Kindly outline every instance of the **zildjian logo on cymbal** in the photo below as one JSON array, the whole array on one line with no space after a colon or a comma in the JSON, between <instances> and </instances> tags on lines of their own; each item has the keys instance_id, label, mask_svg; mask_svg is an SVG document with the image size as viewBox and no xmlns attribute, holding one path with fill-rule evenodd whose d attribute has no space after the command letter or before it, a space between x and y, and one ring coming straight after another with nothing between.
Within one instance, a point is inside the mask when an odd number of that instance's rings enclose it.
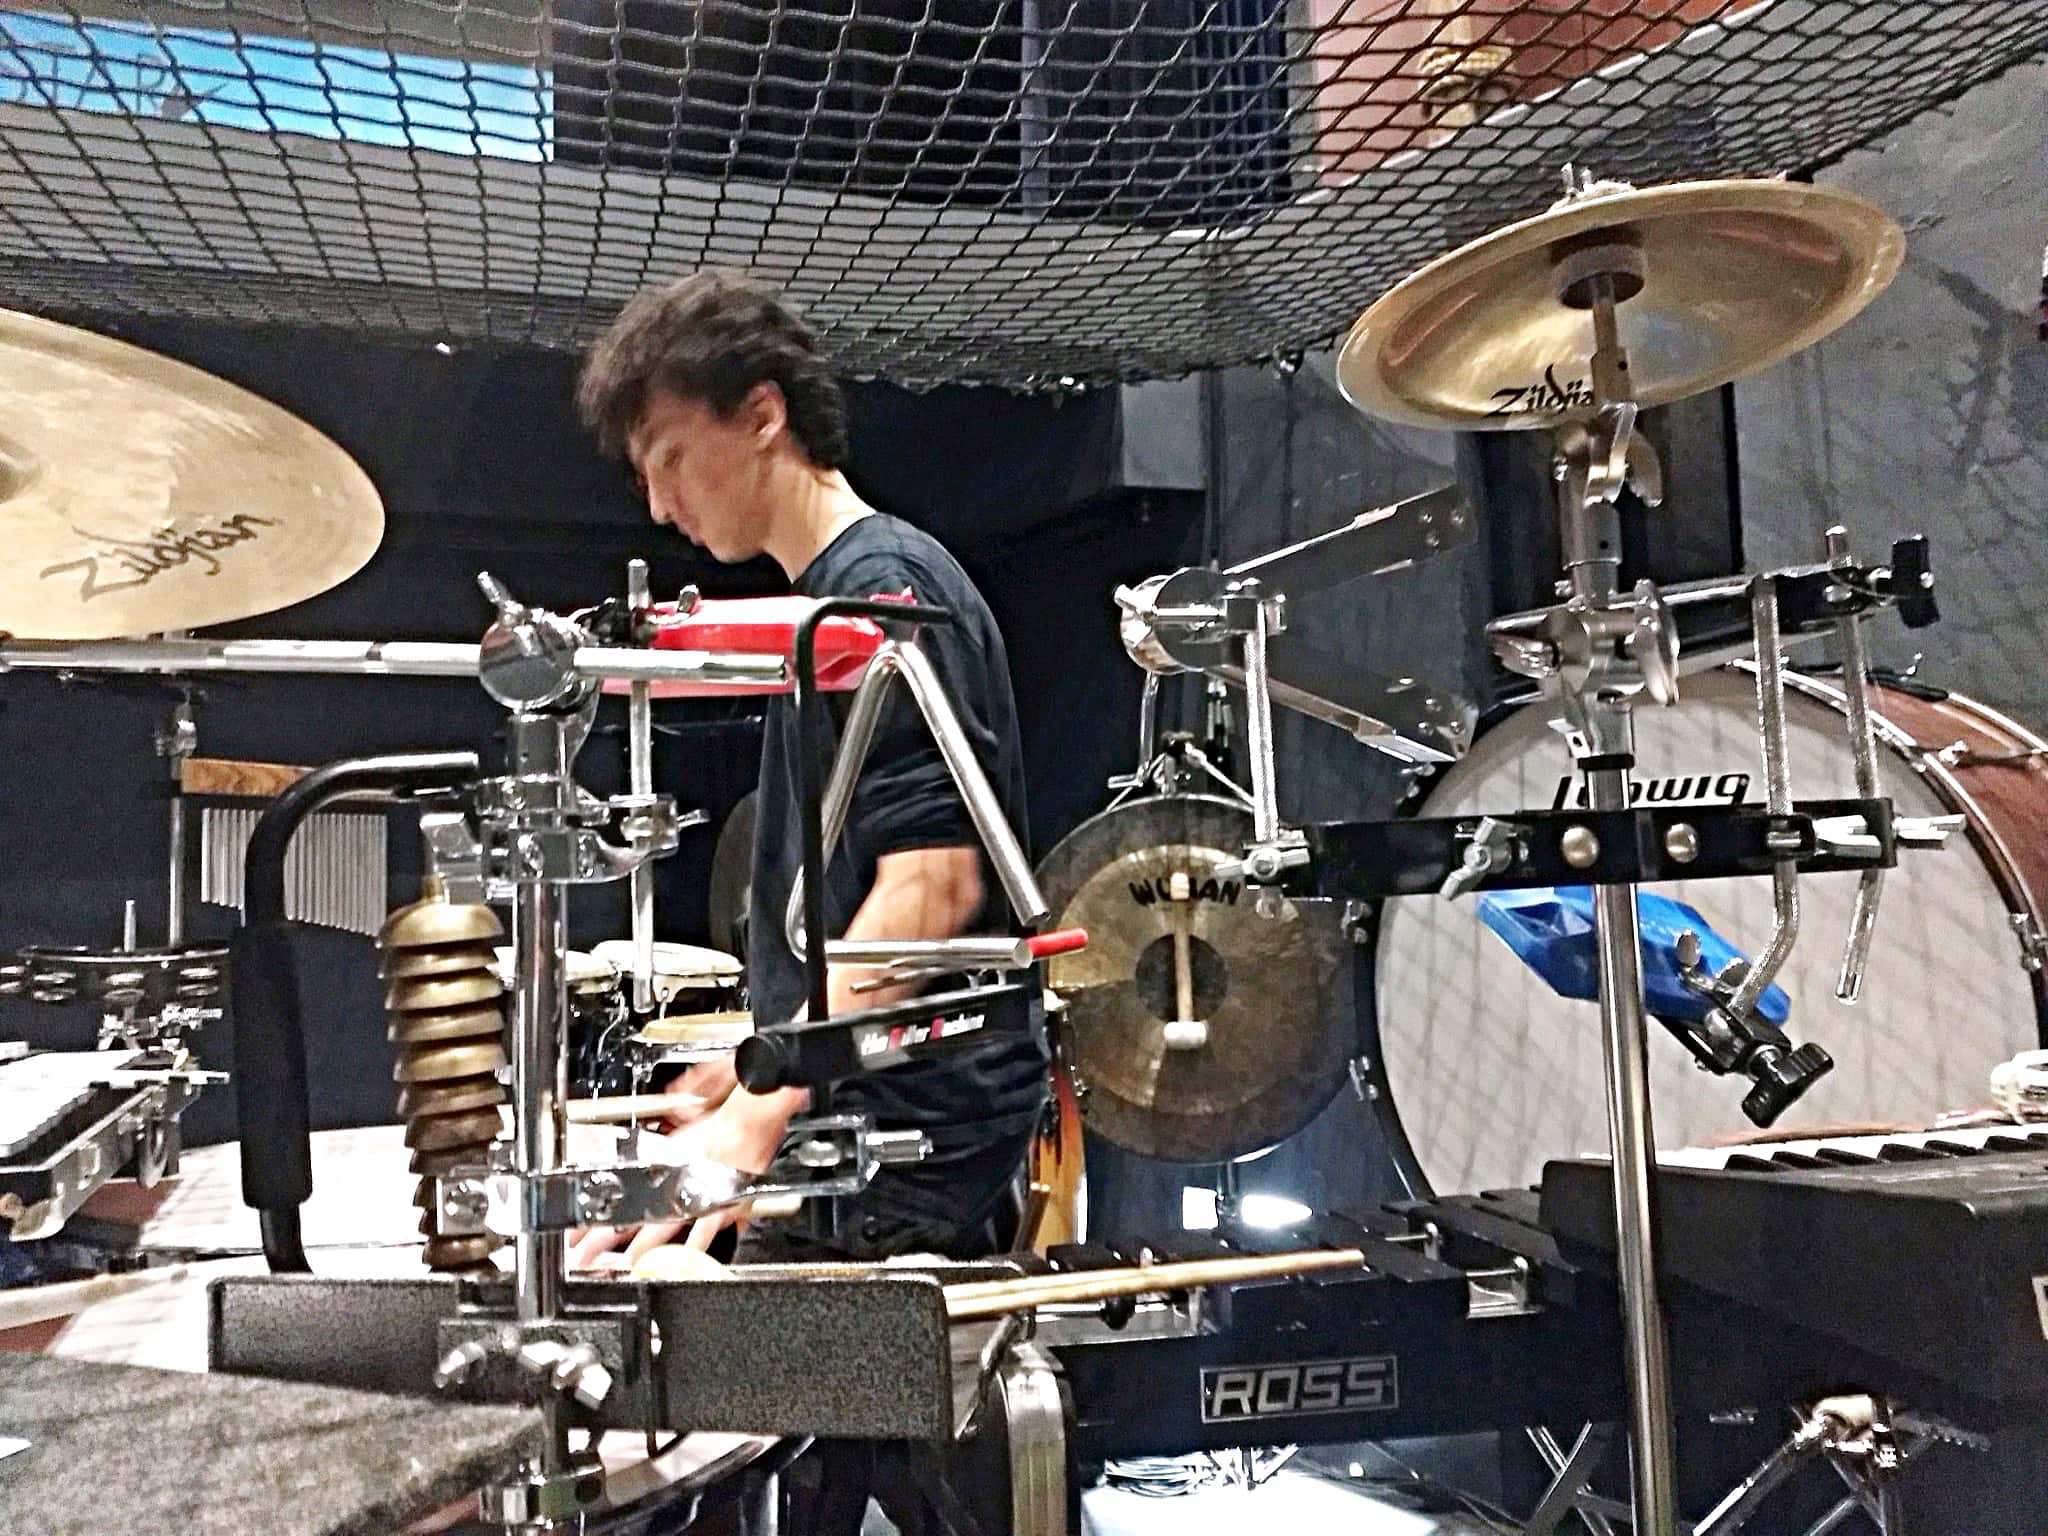
<instances>
[{"instance_id":1,"label":"zildjian logo on cymbal","mask_svg":"<svg viewBox=\"0 0 2048 1536\"><path fill-rule=\"evenodd\" d=\"M143 586L166 572L199 561L202 575L217 575L222 568L217 553L260 538L259 529L276 525L278 520L244 512L221 518L218 523L181 530L169 522L145 539L125 539L101 534L72 525L73 533L98 545L89 554L43 567L39 574L45 580L72 571L83 572L78 595L85 602L106 594Z\"/></svg>"},{"instance_id":2,"label":"zildjian logo on cymbal","mask_svg":"<svg viewBox=\"0 0 2048 1536\"><path fill-rule=\"evenodd\" d=\"M1583 377L1560 381L1553 366L1545 366L1542 382L1516 387L1496 389L1490 398L1500 403L1485 414L1489 416L1502 416L1526 412L1552 414L1592 406L1593 398L1588 381Z\"/></svg>"}]
</instances>

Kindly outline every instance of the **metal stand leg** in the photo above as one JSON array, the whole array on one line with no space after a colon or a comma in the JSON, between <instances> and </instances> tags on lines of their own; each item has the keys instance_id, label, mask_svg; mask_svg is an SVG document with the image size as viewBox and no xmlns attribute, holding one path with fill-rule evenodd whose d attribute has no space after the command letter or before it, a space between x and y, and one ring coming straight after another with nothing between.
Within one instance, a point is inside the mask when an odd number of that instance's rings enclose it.
<instances>
[{"instance_id":1,"label":"metal stand leg","mask_svg":"<svg viewBox=\"0 0 2048 1536\"><path fill-rule=\"evenodd\" d=\"M1615 1427L1605 1424L1586 1424L1567 1455L1547 1427L1529 1428L1529 1436L1554 1478L1523 1527L1524 1536L1550 1536L1569 1515L1576 1513L1595 1536L1614 1536L1610 1517L1627 1522L1628 1510L1587 1492L1591 1477L1611 1445Z\"/></svg>"},{"instance_id":2,"label":"metal stand leg","mask_svg":"<svg viewBox=\"0 0 2048 1536\"><path fill-rule=\"evenodd\" d=\"M746 1483L740 1498L737 1513L737 1523L741 1536L779 1536L781 1528L780 1513L780 1485L779 1474L772 1472L756 1474L750 1472L746 1475Z\"/></svg>"},{"instance_id":3,"label":"metal stand leg","mask_svg":"<svg viewBox=\"0 0 2048 1536\"><path fill-rule=\"evenodd\" d=\"M1665 1325L1657 1284L1654 1247L1653 1139L1648 1080L1647 1016L1640 972L1640 940L1634 886L1600 886L1595 897L1605 1072L1615 1188L1617 1249L1631 1411L1631 1450L1637 1531L1645 1536L1676 1536L1675 1463ZM1587 775L1590 801L1595 810L1627 807L1627 772L1601 771Z\"/></svg>"},{"instance_id":4,"label":"metal stand leg","mask_svg":"<svg viewBox=\"0 0 2048 1536\"><path fill-rule=\"evenodd\" d=\"M189 692L172 710L167 723L157 736L157 751L169 763L170 790L168 824L168 874L166 944L174 948L184 943L186 919L186 882L187 808L182 786L182 768L196 751L196 721Z\"/></svg>"},{"instance_id":5,"label":"metal stand leg","mask_svg":"<svg viewBox=\"0 0 2048 1536\"><path fill-rule=\"evenodd\" d=\"M1841 1500L1807 1530L1803 1536L1828 1536L1843 1525L1849 1518L1861 1510L1862 1506L1858 1500L1852 1497Z\"/></svg>"},{"instance_id":6,"label":"metal stand leg","mask_svg":"<svg viewBox=\"0 0 2048 1536\"><path fill-rule=\"evenodd\" d=\"M1675 1461L1664 1319L1658 1294L1654 1246L1654 1149L1648 1073L1648 1019L1641 975L1636 886L1597 885L1594 896L1604 1063L1615 1196L1618 1271L1629 1387L1635 1528L1640 1536L1676 1536ZM1587 803L1598 811L1627 810L1633 753L1632 694L1645 677L1625 675L1608 636L1617 605L1620 535L1613 462L1632 433L1633 408L1602 424L1606 433L1561 454L1560 533L1572 598L1564 614L1578 623L1582 639L1565 665L1562 689L1568 738L1586 779ZM1612 306L1594 310L1603 353L1613 347Z\"/></svg>"},{"instance_id":7,"label":"metal stand leg","mask_svg":"<svg viewBox=\"0 0 2048 1536\"><path fill-rule=\"evenodd\" d=\"M1743 1529L1761 1504L1824 1448L1825 1426L1817 1419L1804 1424L1795 1435L1775 1451L1694 1528L1693 1536L1731 1536Z\"/></svg>"}]
</instances>

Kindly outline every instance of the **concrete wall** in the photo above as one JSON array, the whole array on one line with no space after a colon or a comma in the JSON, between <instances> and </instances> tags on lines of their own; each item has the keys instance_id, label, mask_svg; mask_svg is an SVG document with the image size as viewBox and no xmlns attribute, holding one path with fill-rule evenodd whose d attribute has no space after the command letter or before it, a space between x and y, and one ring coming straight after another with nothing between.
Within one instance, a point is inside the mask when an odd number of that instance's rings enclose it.
<instances>
[{"instance_id":1,"label":"concrete wall","mask_svg":"<svg viewBox=\"0 0 2048 1536\"><path fill-rule=\"evenodd\" d=\"M1845 522L1863 553L1876 554L1898 535L1923 531L1930 537L1943 622L1910 635L1889 621L1870 626L1878 659L1899 666L1923 651L1926 678L1991 702L2038 729L2048 726L2048 347L2035 337L2042 245L2048 238L2048 64L2037 62L2015 69L1825 172L1819 179L1854 191L1888 209L1908 231L1908 254L1901 275L1865 314L1822 344L1738 388L1737 412L1749 555L1755 564L1817 558L1824 527Z\"/></svg>"}]
</instances>

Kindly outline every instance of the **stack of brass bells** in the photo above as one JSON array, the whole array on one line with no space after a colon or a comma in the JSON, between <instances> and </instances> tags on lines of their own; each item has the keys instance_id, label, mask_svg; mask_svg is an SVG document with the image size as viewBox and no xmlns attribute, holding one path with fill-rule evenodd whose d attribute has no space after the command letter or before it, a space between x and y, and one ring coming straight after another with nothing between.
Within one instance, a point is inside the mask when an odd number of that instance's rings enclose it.
<instances>
[{"instance_id":1,"label":"stack of brass bells","mask_svg":"<svg viewBox=\"0 0 2048 1536\"><path fill-rule=\"evenodd\" d=\"M488 1235L447 1237L438 1234L434 1192L436 1178L456 1169L482 1166L503 1129L501 1110L508 1096L498 1074L508 1065L503 1042L502 986L492 973L493 943L504 931L489 907L430 897L395 911L379 931L390 1038L398 1045L399 1114L404 1121L411 1171L421 1177L414 1202L421 1208L427 1267L441 1272L482 1266L502 1240Z\"/></svg>"}]
</instances>

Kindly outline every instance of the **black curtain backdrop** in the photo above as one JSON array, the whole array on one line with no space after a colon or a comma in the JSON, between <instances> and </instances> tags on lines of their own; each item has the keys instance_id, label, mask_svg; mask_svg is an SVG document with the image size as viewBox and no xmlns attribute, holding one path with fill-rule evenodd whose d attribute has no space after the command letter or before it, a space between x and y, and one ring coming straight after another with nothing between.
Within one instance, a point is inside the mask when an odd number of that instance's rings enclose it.
<instances>
[{"instance_id":1,"label":"black curtain backdrop","mask_svg":"<svg viewBox=\"0 0 2048 1536\"><path fill-rule=\"evenodd\" d=\"M324 430L366 468L387 504L387 538L368 567L329 594L222 632L282 637L474 639L490 617L474 575L489 568L525 600L571 609L622 589L627 559L647 558L658 597L691 582L716 596L783 591L781 574L766 562L723 568L647 518L623 468L599 458L571 416L575 358L529 351L391 346L274 331L164 321L126 324L115 333L239 383ZM869 499L928 528L955 550L989 598L1009 646L1027 754L1036 853L1102 804L1106 776L1130 766L1140 677L1116 644L1113 586L1176 564L1199 516L1199 496L1116 488L1122 425L1115 392L1050 400L960 390L918 394L859 384L850 391L858 453L851 474ZM150 685L66 683L47 673L0 678L0 944L118 942L123 898L138 900L144 942L160 941L165 919L166 775L152 743L170 696ZM204 680L197 714L202 754L314 764L366 752L471 747L495 760L503 713L474 685L458 681L249 677ZM658 909L664 937L703 942L706 888L716 832L758 771L758 725L744 700L658 706L657 785L709 818L658 871ZM315 929L302 954L316 1128L391 1120L396 1096L369 940ZM0 1037L82 1047L94 1033L89 1012L0 1000ZM624 787L623 706L607 702L578 774L597 793ZM572 899L572 939L582 946L626 931L624 886L580 889ZM202 1097L184 1123L193 1144L232 1135L232 1097L219 1089ZM393 821L391 902L417 895L419 852L409 826ZM191 905L192 936L225 937L233 914ZM233 1069L226 1028L212 1028L203 1043L209 1064Z\"/></svg>"}]
</instances>

